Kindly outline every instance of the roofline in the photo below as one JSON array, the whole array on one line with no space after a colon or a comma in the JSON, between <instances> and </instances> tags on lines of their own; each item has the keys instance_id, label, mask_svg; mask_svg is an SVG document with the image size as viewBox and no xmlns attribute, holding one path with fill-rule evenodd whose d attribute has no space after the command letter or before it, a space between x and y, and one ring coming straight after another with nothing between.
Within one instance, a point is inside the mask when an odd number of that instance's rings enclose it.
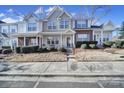
<instances>
[{"instance_id":1,"label":"roofline","mask_svg":"<svg viewBox=\"0 0 124 93\"><path fill-rule=\"evenodd\" d=\"M56 9L57 8L58 8L62 11L64 10L58 5L56 6L54 6L52 11L47 15L46 19L47 19L53 14Z\"/></svg>"}]
</instances>

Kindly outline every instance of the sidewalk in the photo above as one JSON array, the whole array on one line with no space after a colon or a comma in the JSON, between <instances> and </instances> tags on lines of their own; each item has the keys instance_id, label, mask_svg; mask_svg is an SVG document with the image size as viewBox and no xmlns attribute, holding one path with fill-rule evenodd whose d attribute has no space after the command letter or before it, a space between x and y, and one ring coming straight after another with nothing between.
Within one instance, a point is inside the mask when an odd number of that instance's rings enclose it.
<instances>
[{"instance_id":1,"label":"sidewalk","mask_svg":"<svg viewBox=\"0 0 124 93\"><path fill-rule=\"evenodd\" d=\"M72 76L124 76L124 62L80 62L76 63L73 65L72 66L72 70L68 71L67 64L67 62L38 62L34 63L36 62L19 63L13 63L9 62L11 63L0 63L0 73L1 77L3 75L10 75L14 76L15 75L20 76L21 74L21 76L25 75L30 76L36 75L37 76L50 76L48 75L55 76L65 76L63 75ZM74 70L73 67L76 67Z\"/></svg>"}]
</instances>

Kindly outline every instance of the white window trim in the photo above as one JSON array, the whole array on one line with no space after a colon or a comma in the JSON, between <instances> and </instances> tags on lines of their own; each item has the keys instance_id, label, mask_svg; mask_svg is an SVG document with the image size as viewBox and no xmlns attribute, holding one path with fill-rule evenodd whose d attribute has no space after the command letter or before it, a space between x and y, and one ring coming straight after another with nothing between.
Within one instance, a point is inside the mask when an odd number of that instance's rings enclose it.
<instances>
[{"instance_id":1,"label":"white window trim","mask_svg":"<svg viewBox=\"0 0 124 93\"><path fill-rule=\"evenodd\" d=\"M62 29L69 29L70 27L70 21L69 20L60 20L59 23L59 28ZM61 22L63 21L64 24L62 25L65 27L61 28ZM68 21L68 28L66 28L66 21Z\"/></svg>"}]
</instances>

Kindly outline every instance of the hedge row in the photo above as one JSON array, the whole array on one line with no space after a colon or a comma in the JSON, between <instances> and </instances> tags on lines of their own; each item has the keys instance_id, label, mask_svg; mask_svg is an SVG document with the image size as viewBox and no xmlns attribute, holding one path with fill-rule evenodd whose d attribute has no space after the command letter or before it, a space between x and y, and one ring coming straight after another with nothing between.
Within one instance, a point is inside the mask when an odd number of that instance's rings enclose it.
<instances>
[{"instance_id":1,"label":"hedge row","mask_svg":"<svg viewBox=\"0 0 124 93\"><path fill-rule=\"evenodd\" d=\"M81 47L83 49L98 49L97 45L93 44L88 44L90 45L84 44L82 44Z\"/></svg>"},{"instance_id":2,"label":"hedge row","mask_svg":"<svg viewBox=\"0 0 124 93\"><path fill-rule=\"evenodd\" d=\"M107 41L103 43L103 47L107 48L107 47L120 48L124 48L124 41Z\"/></svg>"},{"instance_id":3,"label":"hedge row","mask_svg":"<svg viewBox=\"0 0 124 93\"><path fill-rule=\"evenodd\" d=\"M12 49L0 49L0 54L8 54L12 53Z\"/></svg>"},{"instance_id":4,"label":"hedge row","mask_svg":"<svg viewBox=\"0 0 124 93\"><path fill-rule=\"evenodd\" d=\"M60 48L59 50L55 48L47 49L49 48L39 48L39 46L27 46L25 47L16 47L16 53L38 53L39 51L39 53L52 52L58 52L56 51L66 52L66 49L64 48Z\"/></svg>"},{"instance_id":5,"label":"hedge row","mask_svg":"<svg viewBox=\"0 0 124 93\"><path fill-rule=\"evenodd\" d=\"M91 44L95 44L96 46L98 42L96 41L80 41L76 42L76 48L80 48L82 44L86 44L88 46Z\"/></svg>"}]
</instances>

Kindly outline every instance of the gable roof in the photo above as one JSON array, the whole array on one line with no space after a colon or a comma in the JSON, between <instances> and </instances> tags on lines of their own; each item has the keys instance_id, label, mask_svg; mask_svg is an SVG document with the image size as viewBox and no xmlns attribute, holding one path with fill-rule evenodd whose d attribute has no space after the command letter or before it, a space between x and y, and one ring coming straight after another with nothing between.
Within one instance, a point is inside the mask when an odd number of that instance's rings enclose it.
<instances>
[{"instance_id":1,"label":"gable roof","mask_svg":"<svg viewBox=\"0 0 124 93\"><path fill-rule=\"evenodd\" d=\"M0 33L0 38L9 38L9 36L5 33Z\"/></svg>"},{"instance_id":2,"label":"gable roof","mask_svg":"<svg viewBox=\"0 0 124 93\"><path fill-rule=\"evenodd\" d=\"M56 9L60 9L62 11L64 10L59 6L57 5L53 7L52 11L48 14L46 18L48 19L55 11Z\"/></svg>"},{"instance_id":3,"label":"gable roof","mask_svg":"<svg viewBox=\"0 0 124 93\"><path fill-rule=\"evenodd\" d=\"M33 13L30 13L24 17L24 20L28 20L30 17L34 17L36 19L34 20L39 20L37 16Z\"/></svg>"},{"instance_id":4,"label":"gable roof","mask_svg":"<svg viewBox=\"0 0 124 93\"><path fill-rule=\"evenodd\" d=\"M107 26L114 26L113 22L110 20L104 25Z\"/></svg>"},{"instance_id":5,"label":"gable roof","mask_svg":"<svg viewBox=\"0 0 124 93\"><path fill-rule=\"evenodd\" d=\"M0 20L0 24L2 23L6 23Z\"/></svg>"},{"instance_id":6,"label":"gable roof","mask_svg":"<svg viewBox=\"0 0 124 93\"><path fill-rule=\"evenodd\" d=\"M58 18L61 17L64 13L71 18L72 18L72 15L65 11L63 11L58 17Z\"/></svg>"}]
</instances>

